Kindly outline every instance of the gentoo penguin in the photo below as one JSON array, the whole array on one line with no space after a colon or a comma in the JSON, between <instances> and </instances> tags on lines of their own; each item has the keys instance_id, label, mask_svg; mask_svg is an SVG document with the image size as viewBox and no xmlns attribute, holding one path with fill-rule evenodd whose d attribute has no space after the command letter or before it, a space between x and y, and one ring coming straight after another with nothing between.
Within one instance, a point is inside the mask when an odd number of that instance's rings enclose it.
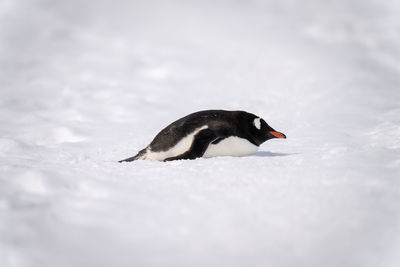
<instances>
[{"instance_id":1,"label":"gentoo penguin","mask_svg":"<svg viewBox=\"0 0 400 267\"><path fill-rule=\"evenodd\" d=\"M255 153L263 142L273 138L287 138L284 134L276 131L272 128L261 118L253 114L243 111L205 110L188 115L174 122L162 130L147 147L134 156L118 162L128 162L141 159L145 160L162 161L167 161L185 159L193 159L201 157L208 158L218 156L243 156Z\"/></svg>"}]
</instances>

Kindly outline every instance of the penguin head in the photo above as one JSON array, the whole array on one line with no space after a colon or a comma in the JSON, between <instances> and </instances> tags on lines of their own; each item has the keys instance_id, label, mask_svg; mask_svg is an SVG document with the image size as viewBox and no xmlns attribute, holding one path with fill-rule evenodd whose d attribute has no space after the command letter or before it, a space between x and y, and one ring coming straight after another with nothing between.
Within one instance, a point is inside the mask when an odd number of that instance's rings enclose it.
<instances>
[{"instance_id":1,"label":"penguin head","mask_svg":"<svg viewBox=\"0 0 400 267\"><path fill-rule=\"evenodd\" d=\"M252 114L248 114L251 116L244 116L245 122L246 120L245 124L247 124L247 129L249 137L252 139L255 144L260 145L264 142L270 139L277 138L282 138L282 139L286 138L285 134L282 133L277 131L267 124L264 119L261 118Z\"/></svg>"}]
</instances>

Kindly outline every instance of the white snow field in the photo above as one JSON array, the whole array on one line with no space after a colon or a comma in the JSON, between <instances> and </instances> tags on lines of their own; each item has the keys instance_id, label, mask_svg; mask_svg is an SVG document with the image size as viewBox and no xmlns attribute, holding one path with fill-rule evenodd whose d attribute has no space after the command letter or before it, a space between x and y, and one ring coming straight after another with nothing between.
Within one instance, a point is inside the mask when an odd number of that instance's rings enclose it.
<instances>
[{"instance_id":1,"label":"white snow field","mask_svg":"<svg viewBox=\"0 0 400 267\"><path fill-rule=\"evenodd\" d=\"M400 1L377 0L295 1L291 0L209 1L1 0L0 5L0 267L93 267L148 266L283 267L398 267L400 263ZM248 111L263 117L271 126L287 135L288 139L267 141L253 157L222 157L189 161L116 163L144 148L163 127L189 113L210 108Z\"/></svg>"}]
</instances>

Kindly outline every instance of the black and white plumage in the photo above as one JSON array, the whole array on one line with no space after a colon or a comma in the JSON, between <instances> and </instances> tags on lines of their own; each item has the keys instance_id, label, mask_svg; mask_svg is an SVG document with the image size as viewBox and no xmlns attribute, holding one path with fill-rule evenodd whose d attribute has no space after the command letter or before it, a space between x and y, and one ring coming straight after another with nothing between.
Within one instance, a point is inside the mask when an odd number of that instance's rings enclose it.
<instances>
[{"instance_id":1,"label":"black and white plumage","mask_svg":"<svg viewBox=\"0 0 400 267\"><path fill-rule=\"evenodd\" d=\"M250 155L256 152L261 144L267 140L274 138L287 138L284 134L276 131L272 128L261 118L253 114L243 111L205 110L188 115L174 122L159 132L150 144L133 157L122 160L119 162L127 162L141 159L145 160L166 161L184 159L193 159L201 157L208 158L218 156L241 156Z\"/></svg>"}]
</instances>

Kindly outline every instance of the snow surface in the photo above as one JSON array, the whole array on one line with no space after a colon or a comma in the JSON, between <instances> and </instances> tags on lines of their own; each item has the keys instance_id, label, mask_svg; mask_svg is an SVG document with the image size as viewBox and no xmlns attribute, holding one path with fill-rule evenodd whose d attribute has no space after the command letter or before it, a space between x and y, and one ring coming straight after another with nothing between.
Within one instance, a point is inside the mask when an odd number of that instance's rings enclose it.
<instances>
[{"instance_id":1,"label":"snow surface","mask_svg":"<svg viewBox=\"0 0 400 267\"><path fill-rule=\"evenodd\" d=\"M371 0L301 1L287 0L211 1L1 0L0 8L0 267L125 266L309 266L371 266L398 267L400 261L400 3L393 0ZM238 158L227 157L163 163L144 161L120 164L116 161L133 155L148 144L158 131L171 122L189 113L209 108L246 110L262 117L274 128L286 134L289 139L267 141L254 156Z\"/></svg>"}]
</instances>

